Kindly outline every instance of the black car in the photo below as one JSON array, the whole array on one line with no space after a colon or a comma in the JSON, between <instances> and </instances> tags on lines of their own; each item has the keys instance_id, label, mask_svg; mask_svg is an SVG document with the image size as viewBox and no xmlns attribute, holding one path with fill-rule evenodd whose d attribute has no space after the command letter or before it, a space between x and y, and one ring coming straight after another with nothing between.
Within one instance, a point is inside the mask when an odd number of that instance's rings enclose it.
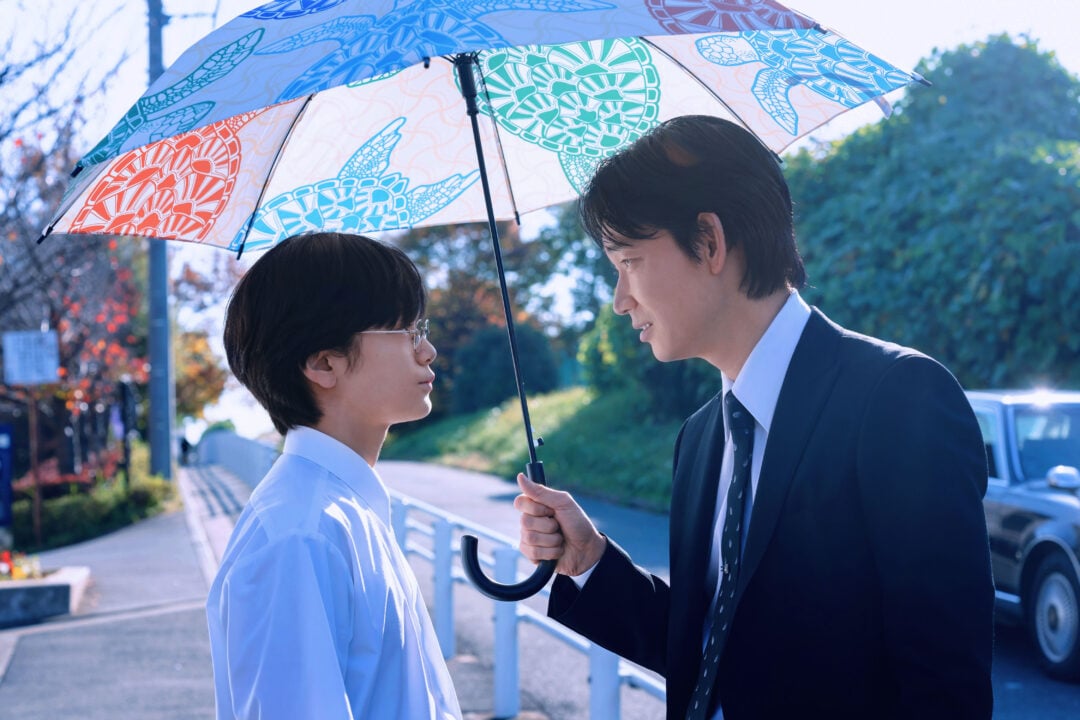
<instances>
[{"instance_id":1,"label":"black car","mask_svg":"<svg viewBox=\"0 0 1080 720\"><path fill-rule=\"evenodd\" d=\"M1080 392L1046 391L972 391L967 394L979 422L987 452L989 482L984 502L999 617L1024 622L1048 675L1062 679L1080 682L1080 529Z\"/></svg>"}]
</instances>

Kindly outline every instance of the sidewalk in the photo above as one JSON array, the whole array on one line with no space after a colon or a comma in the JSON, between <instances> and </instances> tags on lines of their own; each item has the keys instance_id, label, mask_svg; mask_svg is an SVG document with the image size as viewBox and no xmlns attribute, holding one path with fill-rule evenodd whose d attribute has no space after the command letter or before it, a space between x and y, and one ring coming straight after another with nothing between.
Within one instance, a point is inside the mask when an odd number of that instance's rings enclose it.
<instances>
[{"instance_id":1,"label":"sidewalk","mask_svg":"<svg viewBox=\"0 0 1080 720\"><path fill-rule=\"evenodd\" d=\"M177 479L185 509L147 520L98 539L41 554L42 566L87 565L93 577L77 613L30 626L0 631L0 720L76 717L89 720L205 720L213 718L212 674L204 609L206 593L233 526L251 488L218 466L181 467ZM515 537L517 517L510 504L517 488L497 478L421 464L382 462L379 469L391 488ZM522 720L574 720L587 717L587 664L583 656L533 628L521 628ZM492 718L491 619L494 604L468 587L454 590L459 653L448 662L467 720ZM586 508L632 552L643 552L647 564L661 555L656 546L666 546L666 518L600 505ZM640 691L624 689L623 719L644 720L663 717L663 705ZM426 595L430 598L431 566L422 560L412 563Z\"/></svg>"}]
</instances>

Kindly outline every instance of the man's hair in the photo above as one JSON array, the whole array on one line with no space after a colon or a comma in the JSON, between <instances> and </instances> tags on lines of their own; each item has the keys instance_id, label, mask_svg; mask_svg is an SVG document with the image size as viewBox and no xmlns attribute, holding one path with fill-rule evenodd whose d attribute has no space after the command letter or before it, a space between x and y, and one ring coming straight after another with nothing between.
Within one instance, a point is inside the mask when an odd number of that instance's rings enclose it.
<instances>
[{"instance_id":1,"label":"man's hair","mask_svg":"<svg viewBox=\"0 0 1080 720\"><path fill-rule=\"evenodd\" d=\"M747 263L741 287L751 299L764 297L788 285L797 289L805 286L806 273L795 242L790 194L776 157L753 134L732 122L709 116L682 116L664 122L627 147L602 161L581 197L579 207L585 231L604 249L628 246L628 241L650 240L663 230L670 232L683 252L693 261L701 262L701 235L698 220L699 213L716 213L723 227L727 248L742 247Z\"/></svg>"},{"instance_id":2,"label":"man's hair","mask_svg":"<svg viewBox=\"0 0 1080 720\"><path fill-rule=\"evenodd\" d=\"M363 236L339 233L312 233L287 238L260 257L239 281L228 303L224 332L224 346L231 371L268 412L276 429L283 434L293 427L314 425L323 417L302 369L309 356L327 349L355 360L356 333L373 328L397 328L413 322L423 315L427 301L420 274L410 259L398 249Z\"/></svg>"}]
</instances>

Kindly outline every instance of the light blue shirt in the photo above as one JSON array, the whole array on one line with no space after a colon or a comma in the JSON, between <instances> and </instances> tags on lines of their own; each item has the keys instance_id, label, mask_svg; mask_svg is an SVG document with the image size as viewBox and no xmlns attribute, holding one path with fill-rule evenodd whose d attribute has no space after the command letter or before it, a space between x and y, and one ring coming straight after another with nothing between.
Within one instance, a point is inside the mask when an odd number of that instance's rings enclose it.
<instances>
[{"instance_id":1,"label":"light blue shirt","mask_svg":"<svg viewBox=\"0 0 1080 720\"><path fill-rule=\"evenodd\" d=\"M459 704L414 574L391 531L389 495L377 473L355 452L334 439L309 427L288 432L283 453L252 494L234 529L207 602L218 719L301 720L369 719L460 720Z\"/></svg>"}]
</instances>

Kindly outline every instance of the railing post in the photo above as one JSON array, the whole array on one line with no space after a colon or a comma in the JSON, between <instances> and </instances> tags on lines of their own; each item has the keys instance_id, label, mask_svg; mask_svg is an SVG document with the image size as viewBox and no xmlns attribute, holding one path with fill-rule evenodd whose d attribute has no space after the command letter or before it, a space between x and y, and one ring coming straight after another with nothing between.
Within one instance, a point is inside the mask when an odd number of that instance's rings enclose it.
<instances>
[{"instance_id":1,"label":"railing post","mask_svg":"<svg viewBox=\"0 0 1080 720\"><path fill-rule=\"evenodd\" d=\"M590 720L604 720L621 717L620 694L619 657L595 643L591 643L589 651L590 681Z\"/></svg>"},{"instance_id":2,"label":"railing post","mask_svg":"<svg viewBox=\"0 0 1080 720\"><path fill-rule=\"evenodd\" d=\"M444 659L448 659L456 655L454 621L453 588L453 566L452 523L444 517L439 517L434 524L434 592L435 628Z\"/></svg>"},{"instance_id":3,"label":"railing post","mask_svg":"<svg viewBox=\"0 0 1080 720\"><path fill-rule=\"evenodd\" d=\"M402 553L407 555L407 515L408 509L405 503L392 498L391 505L391 523L394 534Z\"/></svg>"},{"instance_id":4,"label":"railing post","mask_svg":"<svg viewBox=\"0 0 1080 720\"><path fill-rule=\"evenodd\" d=\"M520 702L518 656L517 609L516 603L495 601L494 718L508 718L516 716L520 711ZM518 549L511 547L496 547L494 551L495 563L495 578L499 583L510 584L517 582L517 567Z\"/></svg>"}]
</instances>

